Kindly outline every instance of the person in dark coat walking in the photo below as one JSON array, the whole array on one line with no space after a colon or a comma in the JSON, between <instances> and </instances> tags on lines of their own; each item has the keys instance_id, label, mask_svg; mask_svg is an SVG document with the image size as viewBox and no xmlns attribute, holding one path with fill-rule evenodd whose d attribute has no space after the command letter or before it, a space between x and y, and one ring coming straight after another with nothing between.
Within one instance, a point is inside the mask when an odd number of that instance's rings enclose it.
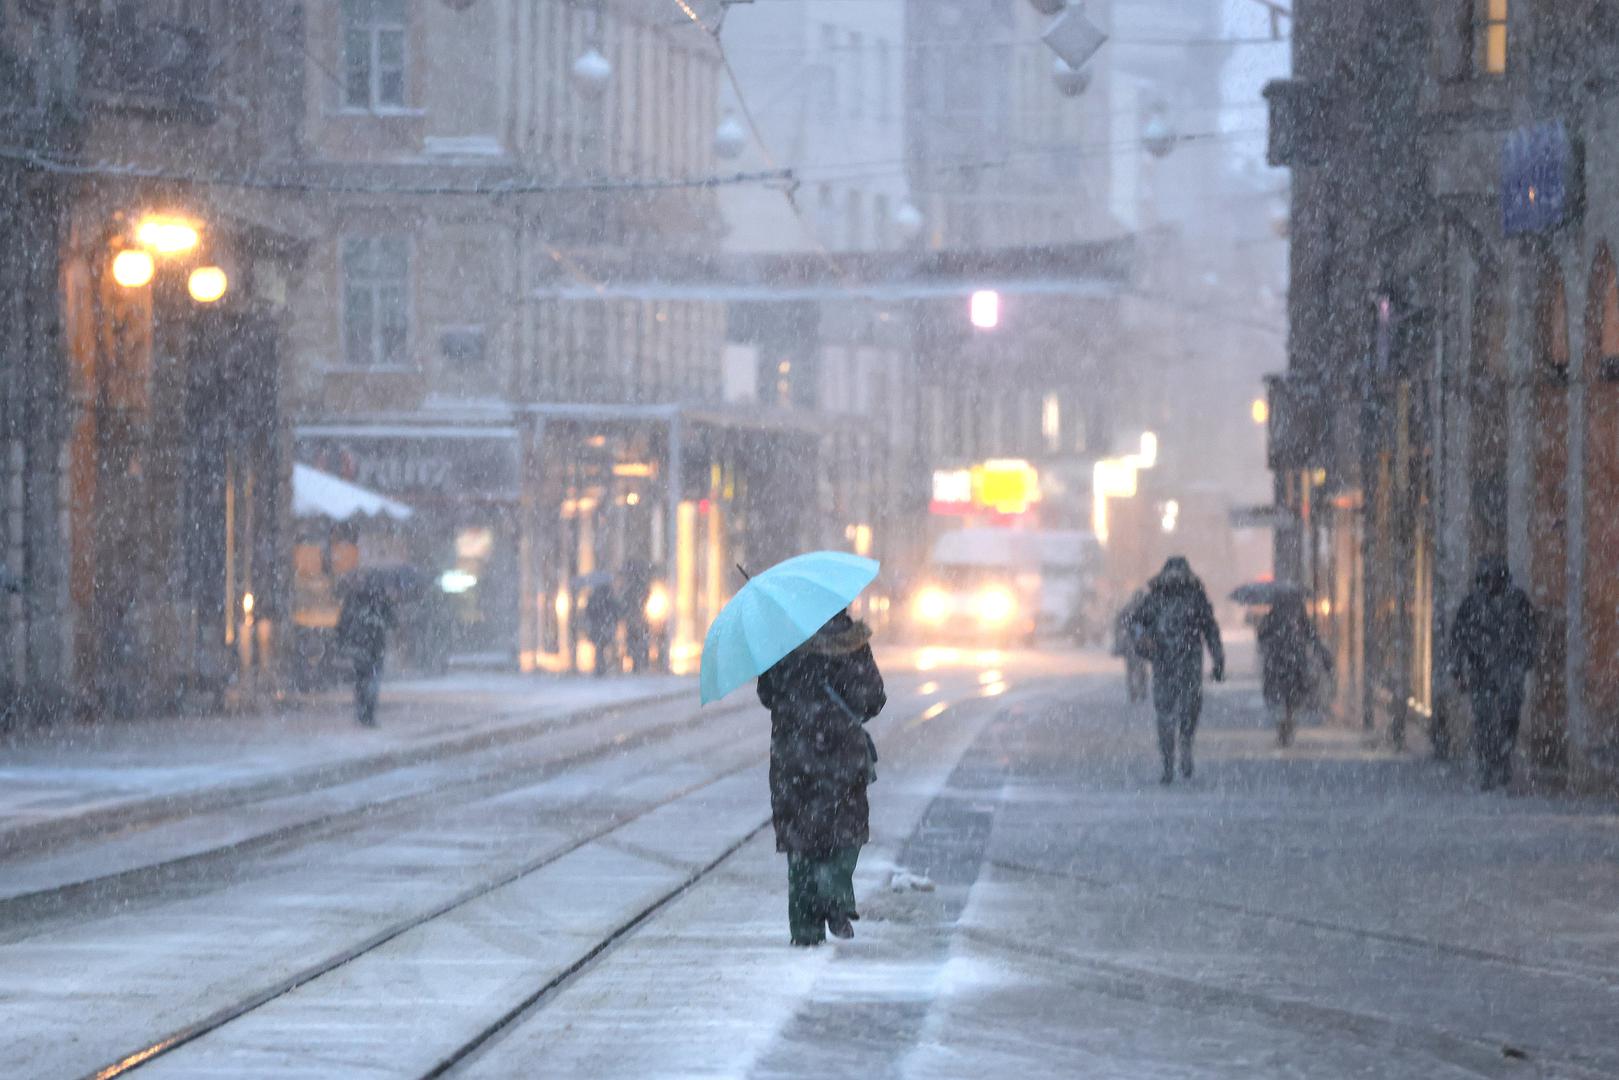
<instances>
[{"instance_id":1,"label":"person in dark coat walking","mask_svg":"<svg viewBox=\"0 0 1619 1080\"><path fill-rule=\"evenodd\" d=\"M617 659L616 648L621 608L618 597L610 583L605 582L592 587L584 609L584 626L588 639L592 642L594 653L594 674L598 677L605 676Z\"/></svg>"},{"instance_id":2,"label":"person in dark coat walking","mask_svg":"<svg viewBox=\"0 0 1619 1080\"><path fill-rule=\"evenodd\" d=\"M1329 671L1332 666L1332 658L1312 625L1301 595L1284 595L1271 607L1258 626L1257 635L1261 658L1262 690L1265 703L1280 710L1277 729L1278 743L1284 747L1290 745L1294 733L1296 712L1310 701L1316 685L1316 664Z\"/></svg>"},{"instance_id":3,"label":"person in dark coat walking","mask_svg":"<svg viewBox=\"0 0 1619 1080\"><path fill-rule=\"evenodd\" d=\"M1479 560L1473 590L1464 598L1453 624L1450 643L1452 673L1461 688L1470 693L1481 788L1485 790L1510 782L1511 756L1517 734L1524 695L1524 678L1537 656L1539 641L1538 617L1526 592L1512 584L1506 561L1496 558Z\"/></svg>"},{"instance_id":4,"label":"person in dark coat walking","mask_svg":"<svg viewBox=\"0 0 1619 1080\"><path fill-rule=\"evenodd\" d=\"M875 749L863 724L880 713L886 702L883 680L872 653L869 628L843 612L831 619L810 639L759 677L758 698L771 713L772 728L769 782L776 847L788 857L788 918L792 944L806 946L821 944L828 930L840 938L852 938L856 913L852 878L860 849L869 839L868 784L874 780Z\"/></svg>"},{"instance_id":5,"label":"person in dark coat walking","mask_svg":"<svg viewBox=\"0 0 1619 1080\"><path fill-rule=\"evenodd\" d=\"M341 607L336 633L339 646L349 654L354 666L357 719L362 726L376 727L376 711L388 634L396 627L397 621L394 605L385 587L376 582L366 581L348 593Z\"/></svg>"},{"instance_id":6,"label":"person in dark coat walking","mask_svg":"<svg viewBox=\"0 0 1619 1080\"><path fill-rule=\"evenodd\" d=\"M1212 660L1212 676L1217 683L1224 680L1225 659L1219 629L1204 587L1183 556L1172 556L1148 584L1147 595L1131 618L1131 637L1152 665L1152 690L1163 769L1161 783L1173 782L1177 735L1179 742L1181 773L1189 779L1193 773L1192 745L1202 705L1203 651L1206 645Z\"/></svg>"},{"instance_id":7,"label":"person in dark coat walking","mask_svg":"<svg viewBox=\"0 0 1619 1080\"><path fill-rule=\"evenodd\" d=\"M647 607L651 591L651 568L643 562L635 561L625 565L621 574L623 583L622 598L625 646L633 672L640 673L650 665L651 630Z\"/></svg>"},{"instance_id":8,"label":"person in dark coat walking","mask_svg":"<svg viewBox=\"0 0 1619 1080\"><path fill-rule=\"evenodd\" d=\"M1146 597L1145 589L1137 589L1116 616L1114 624L1112 654L1125 660L1127 681L1127 699L1132 705L1146 700L1148 692L1149 664L1137 647L1131 629L1134 614Z\"/></svg>"}]
</instances>

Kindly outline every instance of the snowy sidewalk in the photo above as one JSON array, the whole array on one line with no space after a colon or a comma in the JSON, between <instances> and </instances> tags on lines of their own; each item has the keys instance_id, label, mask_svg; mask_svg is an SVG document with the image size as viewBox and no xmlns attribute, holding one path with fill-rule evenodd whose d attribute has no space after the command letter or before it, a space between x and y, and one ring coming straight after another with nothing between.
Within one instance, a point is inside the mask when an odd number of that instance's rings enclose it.
<instances>
[{"instance_id":1,"label":"snowy sidewalk","mask_svg":"<svg viewBox=\"0 0 1619 1080\"><path fill-rule=\"evenodd\" d=\"M552 721L593 710L695 696L695 680L666 676L595 679L481 674L385 682L377 729L358 728L346 693L326 693L292 709L258 714L211 715L59 727L15 737L0 746L0 854L37 847L59 836L209 807L226 801L320 785L517 738L538 722Z\"/></svg>"}]
</instances>

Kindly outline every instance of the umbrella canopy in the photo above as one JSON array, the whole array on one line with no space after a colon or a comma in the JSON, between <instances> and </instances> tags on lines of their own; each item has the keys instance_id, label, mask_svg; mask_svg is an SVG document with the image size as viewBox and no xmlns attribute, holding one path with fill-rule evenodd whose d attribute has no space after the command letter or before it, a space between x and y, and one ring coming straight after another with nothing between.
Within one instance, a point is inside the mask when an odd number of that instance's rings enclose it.
<instances>
[{"instance_id":1,"label":"umbrella canopy","mask_svg":"<svg viewBox=\"0 0 1619 1080\"><path fill-rule=\"evenodd\" d=\"M343 594L369 589L381 591L400 599L412 598L426 591L429 577L415 566L404 564L384 564L359 569L346 576L338 587Z\"/></svg>"},{"instance_id":2,"label":"umbrella canopy","mask_svg":"<svg viewBox=\"0 0 1619 1080\"><path fill-rule=\"evenodd\" d=\"M1289 582L1267 581L1256 581L1241 585L1230 594L1230 598L1237 603L1253 606L1269 606L1286 597L1303 595L1300 585Z\"/></svg>"},{"instance_id":3,"label":"umbrella canopy","mask_svg":"<svg viewBox=\"0 0 1619 1080\"><path fill-rule=\"evenodd\" d=\"M850 604L879 573L878 562L841 552L821 551L793 557L750 579L714 620L705 639L700 681L702 703L714 701L764 672L816 633L827 621Z\"/></svg>"}]
</instances>

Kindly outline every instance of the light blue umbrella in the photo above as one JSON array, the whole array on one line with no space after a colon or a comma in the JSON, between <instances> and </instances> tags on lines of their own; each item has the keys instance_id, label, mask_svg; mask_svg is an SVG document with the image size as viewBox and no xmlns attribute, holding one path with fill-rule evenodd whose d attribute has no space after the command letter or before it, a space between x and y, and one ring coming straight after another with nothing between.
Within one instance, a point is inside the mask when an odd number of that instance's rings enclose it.
<instances>
[{"instance_id":1,"label":"light blue umbrella","mask_svg":"<svg viewBox=\"0 0 1619 1080\"><path fill-rule=\"evenodd\" d=\"M879 562L841 552L821 551L793 557L749 579L717 616L707 632L702 658L700 682L702 704L717 700L744 683L760 675L815 634L831 618L850 604L878 574Z\"/></svg>"}]
</instances>

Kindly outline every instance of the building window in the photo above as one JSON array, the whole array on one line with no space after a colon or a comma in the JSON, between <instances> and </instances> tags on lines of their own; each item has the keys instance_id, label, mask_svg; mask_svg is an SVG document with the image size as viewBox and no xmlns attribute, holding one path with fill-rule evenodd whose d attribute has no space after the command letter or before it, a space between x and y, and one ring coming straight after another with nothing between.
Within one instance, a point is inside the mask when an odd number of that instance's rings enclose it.
<instances>
[{"instance_id":1,"label":"building window","mask_svg":"<svg viewBox=\"0 0 1619 1080\"><path fill-rule=\"evenodd\" d=\"M878 119L887 123L892 117L892 95L891 91L892 67L889 41L882 40L877 43L876 63L877 71L877 101L876 110Z\"/></svg>"},{"instance_id":2,"label":"building window","mask_svg":"<svg viewBox=\"0 0 1619 1080\"><path fill-rule=\"evenodd\" d=\"M405 62L406 0L342 0L343 39L344 105L359 109L402 108L405 104Z\"/></svg>"},{"instance_id":3,"label":"building window","mask_svg":"<svg viewBox=\"0 0 1619 1080\"><path fill-rule=\"evenodd\" d=\"M456 373L481 373L486 366L487 354L485 329L480 326L458 326L444 329L440 335L440 353L446 369Z\"/></svg>"},{"instance_id":4,"label":"building window","mask_svg":"<svg viewBox=\"0 0 1619 1080\"><path fill-rule=\"evenodd\" d=\"M401 235L347 238L343 249L345 359L349 367L404 367L407 363L407 333L408 241Z\"/></svg>"},{"instance_id":5,"label":"building window","mask_svg":"<svg viewBox=\"0 0 1619 1080\"><path fill-rule=\"evenodd\" d=\"M1508 45L1508 0L1473 0L1475 7L1475 70L1482 75L1500 75L1506 72Z\"/></svg>"},{"instance_id":6,"label":"building window","mask_svg":"<svg viewBox=\"0 0 1619 1080\"><path fill-rule=\"evenodd\" d=\"M824 23L821 27L820 54L824 81L822 89L823 95L823 108L829 113L836 111L838 102L838 32L835 26Z\"/></svg>"},{"instance_id":7,"label":"building window","mask_svg":"<svg viewBox=\"0 0 1619 1080\"><path fill-rule=\"evenodd\" d=\"M849 36L850 74L849 108L851 117L858 118L862 116L865 105L866 86L863 36L857 32L851 32Z\"/></svg>"}]
</instances>

